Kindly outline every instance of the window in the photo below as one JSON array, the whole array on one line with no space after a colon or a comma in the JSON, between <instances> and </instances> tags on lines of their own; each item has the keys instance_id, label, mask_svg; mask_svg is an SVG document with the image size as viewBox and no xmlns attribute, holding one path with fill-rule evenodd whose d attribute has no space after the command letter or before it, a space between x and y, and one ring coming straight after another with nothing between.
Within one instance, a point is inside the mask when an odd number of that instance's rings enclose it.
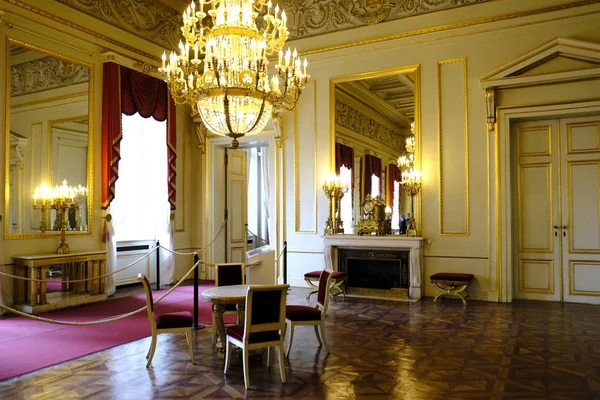
<instances>
[{"instance_id":1,"label":"window","mask_svg":"<svg viewBox=\"0 0 600 400\"><path fill-rule=\"evenodd\" d=\"M371 177L371 189L370 193L372 198L379 196L380 196L380 178L373 174Z\"/></svg>"},{"instance_id":2,"label":"window","mask_svg":"<svg viewBox=\"0 0 600 400\"><path fill-rule=\"evenodd\" d=\"M115 198L111 203L110 209L118 228L115 233L116 239L120 241L133 240L156 239L167 227L169 215L168 190L166 185L167 173L166 121L159 122L152 118L144 119L137 113L131 116L122 115L122 128L123 136L120 146L119 177L115 184Z\"/></svg>"},{"instance_id":3,"label":"window","mask_svg":"<svg viewBox=\"0 0 600 400\"><path fill-rule=\"evenodd\" d=\"M352 169L349 169L341 165L339 178L343 185L347 185L348 191L342 198L340 204L340 216L342 220L344 229L344 233L354 233L354 223L352 201Z\"/></svg>"}]
</instances>

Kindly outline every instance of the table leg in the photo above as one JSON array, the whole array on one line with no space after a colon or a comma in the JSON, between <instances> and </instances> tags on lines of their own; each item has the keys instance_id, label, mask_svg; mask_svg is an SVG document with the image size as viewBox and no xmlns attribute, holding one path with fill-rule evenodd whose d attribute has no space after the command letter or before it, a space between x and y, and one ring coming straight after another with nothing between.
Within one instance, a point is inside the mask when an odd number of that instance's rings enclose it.
<instances>
[{"instance_id":1,"label":"table leg","mask_svg":"<svg viewBox=\"0 0 600 400\"><path fill-rule=\"evenodd\" d=\"M225 309L225 305L221 304L213 304L213 311L214 319L216 326L212 328L217 330L216 347L219 353L219 357L224 356L226 339L225 327L224 323L223 316Z\"/></svg>"},{"instance_id":2,"label":"table leg","mask_svg":"<svg viewBox=\"0 0 600 400\"><path fill-rule=\"evenodd\" d=\"M39 304L46 304L47 302L47 288L46 279L47 267L41 267L39 268L40 272L40 278L39 278L41 281L39 287L39 295L40 297Z\"/></svg>"},{"instance_id":3,"label":"table leg","mask_svg":"<svg viewBox=\"0 0 600 400\"><path fill-rule=\"evenodd\" d=\"M32 280L29 281L29 296L28 303L31 305L37 305L38 303L38 282L32 281L37 278L37 269L34 267L30 267L29 270L29 279L32 279Z\"/></svg>"}]
</instances>

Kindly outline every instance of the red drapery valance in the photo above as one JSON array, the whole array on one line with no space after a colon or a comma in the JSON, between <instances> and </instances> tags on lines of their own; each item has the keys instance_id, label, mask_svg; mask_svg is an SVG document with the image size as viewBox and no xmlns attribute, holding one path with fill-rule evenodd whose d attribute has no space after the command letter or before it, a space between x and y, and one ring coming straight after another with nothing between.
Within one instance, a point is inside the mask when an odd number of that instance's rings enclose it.
<instances>
[{"instance_id":1,"label":"red drapery valance","mask_svg":"<svg viewBox=\"0 0 600 400\"><path fill-rule=\"evenodd\" d=\"M102 138L102 208L107 209L114 197L115 182L118 178L118 162L120 158L121 122L121 114L132 115L137 112L144 118L152 117L158 121L167 121L167 128L166 137L168 157L168 200L173 211L176 206L176 109L165 82L155 78L116 64L108 62L103 65L103 115Z\"/></svg>"},{"instance_id":2,"label":"red drapery valance","mask_svg":"<svg viewBox=\"0 0 600 400\"><path fill-rule=\"evenodd\" d=\"M363 180L364 184L364 195L371 193L371 189L372 175L374 175L381 179L381 159L377 157L370 155L365 155L364 174Z\"/></svg>"}]
</instances>

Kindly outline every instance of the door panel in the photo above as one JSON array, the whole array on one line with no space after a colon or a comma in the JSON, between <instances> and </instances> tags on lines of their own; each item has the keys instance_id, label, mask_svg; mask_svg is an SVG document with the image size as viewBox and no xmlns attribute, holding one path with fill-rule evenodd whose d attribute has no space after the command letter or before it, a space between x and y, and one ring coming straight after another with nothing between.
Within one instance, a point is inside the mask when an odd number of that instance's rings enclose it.
<instances>
[{"instance_id":1,"label":"door panel","mask_svg":"<svg viewBox=\"0 0 600 400\"><path fill-rule=\"evenodd\" d=\"M513 224L517 231L514 236L514 298L521 299L560 301L560 254L557 250L560 240L558 232L554 227L559 224L557 195L558 179L557 169L558 161L557 137L558 125L557 120L521 122L512 126L511 140L513 159L513 181L517 183L513 188Z\"/></svg>"},{"instance_id":2,"label":"door panel","mask_svg":"<svg viewBox=\"0 0 600 400\"><path fill-rule=\"evenodd\" d=\"M562 210L564 225L561 236L562 262L564 273L563 280L565 284L565 301L600 304L600 118L596 116L564 119L559 122L565 148L564 160L561 166L561 178L564 183L562 190Z\"/></svg>"},{"instance_id":3,"label":"door panel","mask_svg":"<svg viewBox=\"0 0 600 400\"><path fill-rule=\"evenodd\" d=\"M247 233L246 229L247 219L247 197L246 152L242 150L227 149L228 162L227 167L227 208L228 212L227 231L227 262L245 262L245 256L247 241Z\"/></svg>"}]
</instances>

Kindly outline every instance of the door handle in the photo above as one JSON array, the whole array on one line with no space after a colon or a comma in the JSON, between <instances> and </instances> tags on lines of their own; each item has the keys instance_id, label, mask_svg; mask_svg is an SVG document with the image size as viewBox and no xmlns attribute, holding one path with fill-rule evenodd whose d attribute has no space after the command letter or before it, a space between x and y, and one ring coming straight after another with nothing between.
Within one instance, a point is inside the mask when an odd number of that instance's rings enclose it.
<instances>
[{"instance_id":1,"label":"door handle","mask_svg":"<svg viewBox=\"0 0 600 400\"><path fill-rule=\"evenodd\" d=\"M554 225L553 227L554 229L558 229L560 228L556 225Z\"/></svg>"},{"instance_id":2,"label":"door handle","mask_svg":"<svg viewBox=\"0 0 600 400\"><path fill-rule=\"evenodd\" d=\"M564 225L563 224L562 229L567 229L567 227L568 226Z\"/></svg>"}]
</instances>

